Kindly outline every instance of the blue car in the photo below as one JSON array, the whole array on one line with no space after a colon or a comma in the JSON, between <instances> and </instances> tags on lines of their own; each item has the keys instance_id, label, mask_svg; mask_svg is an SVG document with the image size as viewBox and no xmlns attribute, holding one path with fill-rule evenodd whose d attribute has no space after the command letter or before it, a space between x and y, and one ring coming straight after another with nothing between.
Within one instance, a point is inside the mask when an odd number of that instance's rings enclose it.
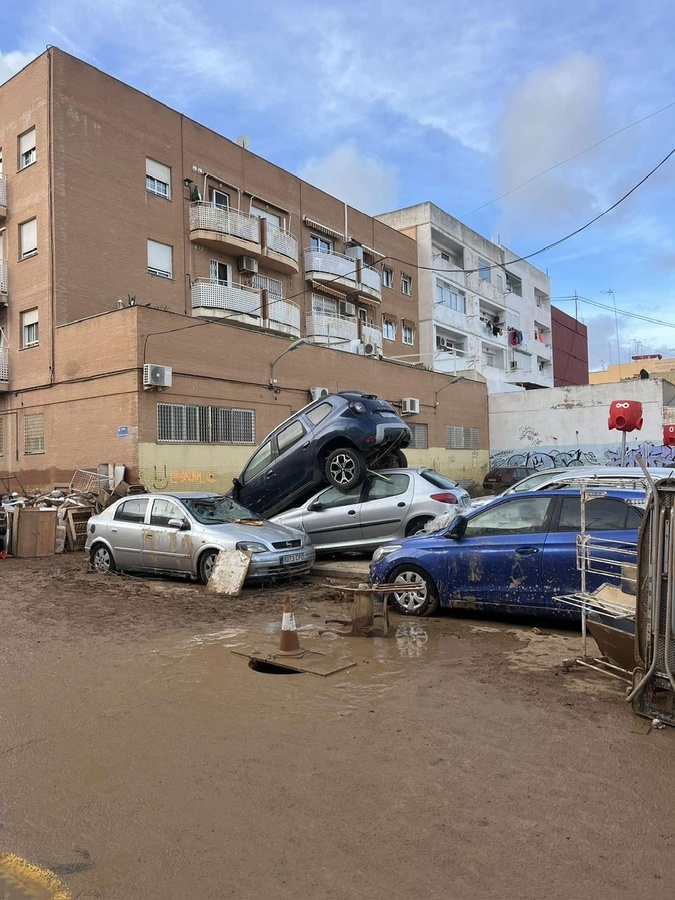
<instances>
[{"instance_id":1,"label":"blue car","mask_svg":"<svg viewBox=\"0 0 675 900\"><path fill-rule=\"evenodd\" d=\"M554 597L580 591L580 573L577 567L577 536L581 530L582 504L579 488L531 492L507 496L485 507L455 518L449 527L439 531L383 545L375 551L371 565L372 584L401 584L401 592L390 595L394 607L404 615L427 617L440 607L527 613L573 619L581 617L579 610ZM644 492L598 488L584 501L585 533L603 541L604 557L618 567L624 551L635 548L646 501ZM607 576L587 571L586 589L591 592L607 580Z\"/></svg>"}]
</instances>

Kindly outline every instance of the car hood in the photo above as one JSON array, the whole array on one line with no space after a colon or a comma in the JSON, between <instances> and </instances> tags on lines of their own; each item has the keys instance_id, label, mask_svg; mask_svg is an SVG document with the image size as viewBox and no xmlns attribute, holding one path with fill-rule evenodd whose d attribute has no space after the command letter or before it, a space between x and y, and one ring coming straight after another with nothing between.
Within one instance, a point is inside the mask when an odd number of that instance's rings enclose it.
<instances>
[{"instance_id":1,"label":"car hood","mask_svg":"<svg viewBox=\"0 0 675 900\"><path fill-rule=\"evenodd\" d=\"M229 523L202 525L203 533L216 541L220 539L226 540L249 541L262 541L267 543L287 541L296 541L305 537L304 533L294 528L262 520L254 520L264 522L260 525L233 522Z\"/></svg>"}]
</instances>

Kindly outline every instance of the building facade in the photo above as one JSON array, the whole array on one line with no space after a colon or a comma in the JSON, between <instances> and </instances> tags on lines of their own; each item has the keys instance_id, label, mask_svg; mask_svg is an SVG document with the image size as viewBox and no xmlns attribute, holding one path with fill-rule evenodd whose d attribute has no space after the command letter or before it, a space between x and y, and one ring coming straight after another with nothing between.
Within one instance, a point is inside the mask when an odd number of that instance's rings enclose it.
<instances>
[{"instance_id":1,"label":"building facade","mask_svg":"<svg viewBox=\"0 0 675 900\"><path fill-rule=\"evenodd\" d=\"M594 371L589 374L589 380L591 384L617 383L625 380L645 378L665 378L675 383L675 358L663 358L661 354L633 355L629 362L611 365L600 371Z\"/></svg>"},{"instance_id":2,"label":"building facade","mask_svg":"<svg viewBox=\"0 0 675 900\"><path fill-rule=\"evenodd\" d=\"M75 469L91 469L101 463L125 465L129 478L156 489L190 483L224 490L265 434L323 390L360 389L385 397L407 415L415 436L410 463L430 464L465 481L478 480L489 456L485 384L414 367L421 357L416 243L409 235L366 215L151 98L53 47L0 87L0 474L6 486L32 488L67 483Z\"/></svg>"},{"instance_id":3,"label":"building facade","mask_svg":"<svg viewBox=\"0 0 675 900\"><path fill-rule=\"evenodd\" d=\"M420 360L437 371L455 374L476 373L485 378L490 393L553 386L550 281L548 276L500 245L494 244L430 202L424 203L378 216L378 220L413 238L417 245Z\"/></svg>"},{"instance_id":4,"label":"building facade","mask_svg":"<svg viewBox=\"0 0 675 900\"><path fill-rule=\"evenodd\" d=\"M554 306L551 306L551 325L553 352L553 374L555 387L589 384L588 344L587 327L576 319Z\"/></svg>"}]
</instances>

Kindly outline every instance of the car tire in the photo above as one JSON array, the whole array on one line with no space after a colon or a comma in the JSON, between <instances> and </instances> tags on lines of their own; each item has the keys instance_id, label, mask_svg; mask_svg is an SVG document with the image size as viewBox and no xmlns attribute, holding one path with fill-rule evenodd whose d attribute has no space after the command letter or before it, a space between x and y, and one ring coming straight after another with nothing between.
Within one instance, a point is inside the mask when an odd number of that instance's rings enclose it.
<instances>
[{"instance_id":1,"label":"car tire","mask_svg":"<svg viewBox=\"0 0 675 900\"><path fill-rule=\"evenodd\" d=\"M439 598L435 583L423 569L413 564L397 566L390 574L387 580L389 584L401 584L406 587L400 593L396 592L389 595L393 608L402 615L422 617L434 614L439 607Z\"/></svg>"},{"instance_id":2,"label":"car tire","mask_svg":"<svg viewBox=\"0 0 675 900\"><path fill-rule=\"evenodd\" d=\"M366 475L367 469L365 460L358 452L350 448L338 448L328 455L325 465L325 476L329 483L340 491L347 492L362 483Z\"/></svg>"},{"instance_id":3,"label":"car tire","mask_svg":"<svg viewBox=\"0 0 675 900\"><path fill-rule=\"evenodd\" d=\"M203 584L207 584L211 576L212 570L219 551L213 550L208 550L203 553L199 560L199 576L200 580Z\"/></svg>"},{"instance_id":4,"label":"car tire","mask_svg":"<svg viewBox=\"0 0 675 900\"><path fill-rule=\"evenodd\" d=\"M412 520L406 525L405 536L408 537L423 533L424 533L424 528L427 523L433 520L432 517L419 517Z\"/></svg>"},{"instance_id":5,"label":"car tire","mask_svg":"<svg viewBox=\"0 0 675 900\"><path fill-rule=\"evenodd\" d=\"M117 567L112 553L106 545L102 544L95 544L90 551L90 569L98 573L103 574L114 573Z\"/></svg>"}]
</instances>

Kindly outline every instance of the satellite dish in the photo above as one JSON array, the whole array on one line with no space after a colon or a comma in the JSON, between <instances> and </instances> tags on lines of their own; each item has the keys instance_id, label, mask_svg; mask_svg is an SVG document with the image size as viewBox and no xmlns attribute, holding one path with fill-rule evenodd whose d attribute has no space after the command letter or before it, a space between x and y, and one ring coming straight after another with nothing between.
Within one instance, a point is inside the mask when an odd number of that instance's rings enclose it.
<instances>
[{"instance_id":1,"label":"satellite dish","mask_svg":"<svg viewBox=\"0 0 675 900\"><path fill-rule=\"evenodd\" d=\"M242 134L236 138L236 143L244 149L248 148L250 144L250 140L247 136Z\"/></svg>"}]
</instances>

